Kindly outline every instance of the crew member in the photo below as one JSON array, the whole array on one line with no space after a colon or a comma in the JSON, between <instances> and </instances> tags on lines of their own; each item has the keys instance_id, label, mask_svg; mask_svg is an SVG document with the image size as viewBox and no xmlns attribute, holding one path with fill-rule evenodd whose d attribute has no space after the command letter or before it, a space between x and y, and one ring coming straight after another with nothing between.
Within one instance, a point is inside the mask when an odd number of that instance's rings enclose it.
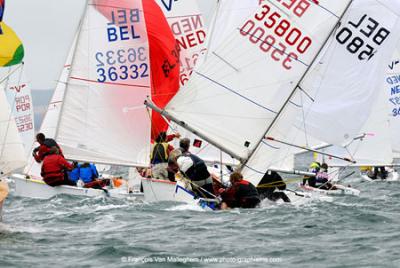
<instances>
[{"instance_id":1,"label":"crew member","mask_svg":"<svg viewBox=\"0 0 400 268\"><path fill-rule=\"evenodd\" d=\"M263 177L257 186L257 190L260 195L260 199L262 200L266 198L267 198L272 201L276 201L280 199L281 199L285 202L290 202L290 201L289 197L283 192L279 192L286 189L286 184L283 180L282 178L277 172L268 170L264 175ZM274 190L276 190L281 190L278 192Z\"/></svg>"},{"instance_id":2,"label":"crew member","mask_svg":"<svg viewBox=\"0 0 400 268\"><path fill-rule=\"evenodd\" d=\"M57 147L53 145L47 153L43 161L41 172L41 176L42 176L45 183L51 186L68 185L72 185L68 178L67 171L73 169L73 165L66 161L63 156L60 155Z\"/></svg>"},{"instance_id":3,"label":"crew member","mask_svg":"<svg viewBox=\"0 0 400 268\"><path fill-rule=\"evenodd\" d=\"M35 136L37 141L40 145L33 150L32 154L37 163L41 163L45 157L49 154L49 152L52 147L56 147L58 150L60 156L64 158L64 156L60 147L55 140L50 138L46 138L44 134L43 133L39 133Z\"/></svg>"},{"instance_id":4,"label":"crew member","mask_svg":"<svg viewBox=\"0 0 400 268\"><path fill-rule=\"evenodd\" d=\"M315 161L311 163L308 170L310 172L316 174L320 171L320 166L322 165L318 162ZM312 187L315 187L316 183L316 176L304 176L303 183L304 186L307 180L308 180L308 185Z\"/></svg>"},{"instance_id":5,"label":"crew member","mask_svg":"<svg viewBox=\"0 0 400 268\"><path fill-rule=\"evenodd\" d=\"M167 143L175 138L181 137L179 133L167 136L165 132L161 132L156 139L151 152L152 175L156 179L161 179L165 180L168 179L168 174L167 170L168 162L169 155L173 149L175 148L171 145Z\"/></svg>"},{"instance_id":6,"label":"crew member","mask_svg":"<svg viewBox=\"0 0 400 268\"><path fill-rule=\"evenodd\" d=\"M180 172L190 183L192 188L197 195L203 197L214 198L213 182L210 174L205 163L202 159L195 155L191 154L187 154L185 155L179 155L175 161L170 161L169 164L171 168L170 171L176 172L178 168Z\"/></svg>"},{"instance_id":7,"label":"crew member","mask_svg":"<svg viewBox=\"0 0 400 268\"><path fill-rule=\"evenodd\" d=\"M223 202L221 204L221 209L236 208L255 208L260 202L260 198L256 188L253 184L245 180L240 172L233 172L230 176L230 181L232 186L225 190L221 188L219 191Z\"/></svg>"}]
</instances>

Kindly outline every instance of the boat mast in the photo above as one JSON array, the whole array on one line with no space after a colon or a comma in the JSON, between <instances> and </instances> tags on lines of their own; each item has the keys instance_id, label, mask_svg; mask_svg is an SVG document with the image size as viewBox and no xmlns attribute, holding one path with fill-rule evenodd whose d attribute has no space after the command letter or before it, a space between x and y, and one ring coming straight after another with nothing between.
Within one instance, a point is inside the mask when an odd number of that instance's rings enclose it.
<instances>
[{"instance_id":1,"label":"boat mast","mask_svg":"<svg viewBox=\"0 0 400 268\"><path fill-rule=\"evenodd\" d=\"M86 16L90 0L86 0L86 4L80 21L77 31L77 33L73 42L72 45L75 45L75 49L74 49L72 58L71 63L71 69L76 57L76 48L81 34L81 30ZM59 129L61 118L65 105L65 104L64 100L67 94L68 90L68 85L71 80L70 77L70 73L66 81L66 86L63 94L60 112L58 117L54 138L56 140L59 133Z\"/></svg>"}]
</instances>

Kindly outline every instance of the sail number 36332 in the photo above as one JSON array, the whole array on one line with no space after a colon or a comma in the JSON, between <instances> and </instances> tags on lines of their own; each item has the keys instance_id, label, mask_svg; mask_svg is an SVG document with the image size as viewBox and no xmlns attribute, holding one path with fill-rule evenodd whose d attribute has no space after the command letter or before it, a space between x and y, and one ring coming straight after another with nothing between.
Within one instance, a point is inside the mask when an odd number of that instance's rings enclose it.
<instances>
[{"instance_id":1,"label":"sail number 36332","mask_svg":"<svg viewBox=\"0 0 400 268\"><path fill-rule=\"evenodd\" d=\"M95 54L97 71L98 76L97 81L102 83L109 81L114 82L118 80L136 79L150 76L149 75L149 71L147 61L146 51L144 47L140 47L136 49L132 48L126 49L120 49L116 51L111 50L104 52L98 52Z\"/></svg>"}]
</instances>

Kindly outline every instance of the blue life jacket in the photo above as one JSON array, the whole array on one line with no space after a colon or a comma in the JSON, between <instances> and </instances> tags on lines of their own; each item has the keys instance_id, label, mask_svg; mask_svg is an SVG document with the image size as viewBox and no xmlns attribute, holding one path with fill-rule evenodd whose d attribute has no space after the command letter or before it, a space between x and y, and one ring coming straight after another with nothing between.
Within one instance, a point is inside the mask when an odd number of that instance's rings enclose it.
<instances>
[{"instance_id":1,"label":"blue life jacket","mask_svg":"<svg viewBox=\"0 0 400 268\"><path fill-rule=\"evenodd\" d=\"M96 168L94 164L89 164L89 166L81 166L80 169L80 178L84 183L88 183L93 181L96 178L98 178L98 173Z\"/></svg>"},{"instance_id":2,"label":"blue life jacket","mask_svg":"<svg viewBox=\"0 0 400 268\"><path fill-rule=\"evenodd\" d=\"M68 172L69 180L76 183L79 179L80 173L80 165L79 165L71 171Z\"/></svg>"}]
</instances>

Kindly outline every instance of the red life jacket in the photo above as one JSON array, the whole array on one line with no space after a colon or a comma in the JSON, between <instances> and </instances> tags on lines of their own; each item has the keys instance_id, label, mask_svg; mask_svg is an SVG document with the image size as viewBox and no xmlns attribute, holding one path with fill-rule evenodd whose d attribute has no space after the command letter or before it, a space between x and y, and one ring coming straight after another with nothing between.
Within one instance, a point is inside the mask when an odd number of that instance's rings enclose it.
<instances>
[{"instance_id":1,"label":"red life jacket","mask_svg":"<svg viewBox=\"0 0 400 268\"><path fill-rule=\"evenodd\" d=\"M73 168L73 166L65 160L63 156L55 154L51 154L46 156L43 161L42 167L41 174L45 183L51 186L60 185L64 180L64 170L68 169L69 170Z\"/></svg>"}]
</instances>

